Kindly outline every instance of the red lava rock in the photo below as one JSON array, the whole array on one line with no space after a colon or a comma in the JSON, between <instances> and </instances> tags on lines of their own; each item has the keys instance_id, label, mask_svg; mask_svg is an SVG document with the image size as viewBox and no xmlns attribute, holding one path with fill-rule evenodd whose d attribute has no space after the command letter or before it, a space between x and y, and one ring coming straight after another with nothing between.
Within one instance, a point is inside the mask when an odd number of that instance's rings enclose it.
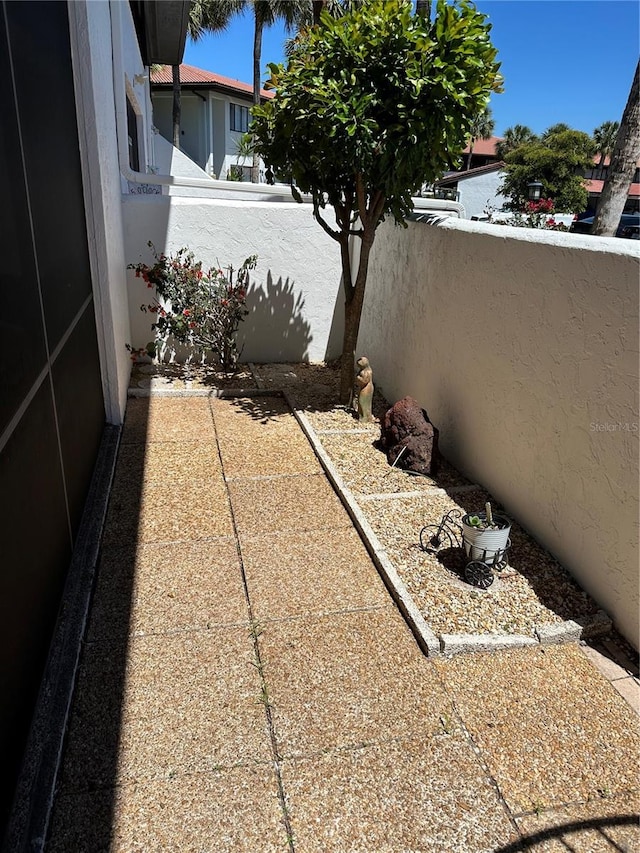
<instances>
[{"instance_id":1,"label":"red lava rock","mask_svg":"<svg viewBox=\"0 0 640 853\"><path fill-rule=\"evenodd\" d=\"M384 415L381 422L381 431L380 446L385 452L390 466L398 459L395 466L406 470L434 476L437 472L439 460L438 442L439 430L429 421L426 411L420 407L416 400L408 396L394 404ZM398 458L402 450L402 455Z\"/></svg>"}]
</instances>

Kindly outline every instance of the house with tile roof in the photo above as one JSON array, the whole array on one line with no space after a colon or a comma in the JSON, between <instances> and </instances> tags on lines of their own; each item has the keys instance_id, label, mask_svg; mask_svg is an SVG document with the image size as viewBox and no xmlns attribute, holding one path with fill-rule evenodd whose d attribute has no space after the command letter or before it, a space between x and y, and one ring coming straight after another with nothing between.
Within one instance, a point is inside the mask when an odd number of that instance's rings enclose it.
<instances>
[{"instance_id":1,"label":"house with tile roof","mask_svg":"<svg viewBox=\"0 0 640 853\"><path fill-rule=\"evenodd\" d=\"M435 183L436 191L445 189L455 191L457 200L463 205L467 218L472 219L484 218L488 207L496 209L501 209L507 200L499 191L503 176L504 163L500 161L466 170L450 173Z\"/></svg>"},{"instance_id":2,"label":"house with tile roof","mask_svg":"<svg viewBox=\"0 0 640 853\"><path fill-rule=\"evenodd\" d=\"M485 195L484 207L491 196L492 186L494 196L489 203L493 208L500 209L506 199L497 192L502 180L502 169L504 164L499 161L495 150L502 137L493 136L487 140L480 139L475 142L471 159L471 169L449 173L436 184L436 188L457 190L457 199L464 205L468 218L482 215L481 196ZM609 164L609 156L601 164L599 152L593 158L593 168L584 174L588 196L587 211L594 213L607 175ZM624 209L625 213L639 212L640 208L640 162L639 160ZM469 151L469 145L463 151L462 163L465 164Z\"/></svg>"},{"instance_id":3,"label":"house with tile roof","mask_svg":"<svg viewBox=\"0 0 640 853\"><path fill-rule=\"evenodd\" d=\"M253 87L249 84L185 64L180 64L181 97L181 150L210 176L222 179L227 178L231 169L240 171L244 180L250 180L251 160L238 155L238 145L250 122L250 111L253 101ZM151 72L151 91L154 123L162 137L171 142L173 138L173 122L172 117L173 91L172 71L170 66L163 66L159 69ZM261 99L273 98L273 93L261 90Z\"/></svg>"}]
</instances>

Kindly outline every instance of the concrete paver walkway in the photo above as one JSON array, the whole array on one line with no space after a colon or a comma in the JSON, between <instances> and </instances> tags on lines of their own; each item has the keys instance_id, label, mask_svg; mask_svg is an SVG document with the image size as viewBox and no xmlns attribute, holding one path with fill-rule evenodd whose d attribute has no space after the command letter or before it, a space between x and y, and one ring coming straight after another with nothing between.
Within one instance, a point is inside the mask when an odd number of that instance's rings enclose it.
<instances>
[{"instance_id":1,"label":"concrete paver walkway","mask_svg":"<svg viewBox=\"0 0 640 853\"><path fill-rule=\"evenodd\" d=\"M119 851L358 853L431 853L532 850L629 851L640 849L638 759L640 751L637 716L576 644L434 660L425 658L389 595L343 507L284 400L275 396L236 400L201 397L136 399L129 402L104 538L98 577L47 845L48 852Z\"/></svg>"}]
</instances>

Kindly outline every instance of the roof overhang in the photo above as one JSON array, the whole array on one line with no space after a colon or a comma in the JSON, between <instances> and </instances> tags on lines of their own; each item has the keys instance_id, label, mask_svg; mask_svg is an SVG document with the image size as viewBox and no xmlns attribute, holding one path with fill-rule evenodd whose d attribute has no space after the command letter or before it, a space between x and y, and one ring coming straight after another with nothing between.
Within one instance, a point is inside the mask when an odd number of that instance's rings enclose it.
<instances>
[{"instance_id":1,"label":"roof overhang","mask_svg":"<svg viewBox=\"0 0 640 853\"><path fill-rule=\"evenodd\" d=\"M190 0L129 0L134 21L141 54L144 65L158 64L177 65L181 63L185 48L189 15L191 4Z\"/></svg>"}]
</instances>

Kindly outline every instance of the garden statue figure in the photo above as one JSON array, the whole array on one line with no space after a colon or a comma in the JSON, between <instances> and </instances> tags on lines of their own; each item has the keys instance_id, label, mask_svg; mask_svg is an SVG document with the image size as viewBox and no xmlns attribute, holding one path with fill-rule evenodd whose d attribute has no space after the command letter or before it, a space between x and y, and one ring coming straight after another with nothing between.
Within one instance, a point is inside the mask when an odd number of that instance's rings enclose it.
<instances>
[{"instance_id":1,"label":"garden statue figure","mask_svg":"<svg viewBox=\"0 0 640 853\"><path fill-rule=\"evenodd\" d=\"M374 391L373 378L373 373L367 357L361 356L356 363L358 370L355 378L355 382L358 398L358 414L360 422L368 423L372 421L372 399Z\"/></svg>"}]
</instances>

